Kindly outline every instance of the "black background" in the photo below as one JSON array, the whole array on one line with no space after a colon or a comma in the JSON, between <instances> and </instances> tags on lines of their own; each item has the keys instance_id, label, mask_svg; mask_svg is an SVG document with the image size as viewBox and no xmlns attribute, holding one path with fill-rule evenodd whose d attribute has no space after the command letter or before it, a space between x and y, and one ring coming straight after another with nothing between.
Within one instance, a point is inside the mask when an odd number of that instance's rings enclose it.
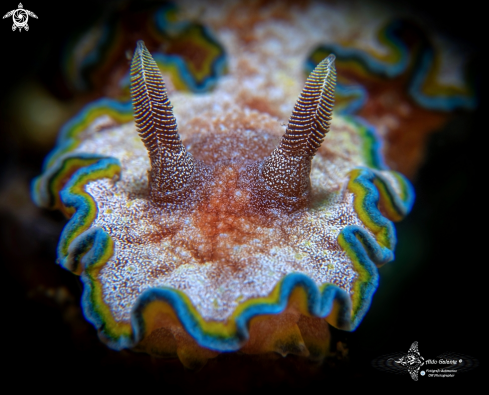
<instances>
[{"instance_id":1,"label":"black background","mask_svg":"<svg viewBox=\"0 0 489 395\"><path fill-rule=\"evenodd\" d=\"M410 6L455 40L475 49L476 81L480 97L479 109L471 113L458 112L442 132L431 135L425 162L414 182L417 198L411 214L396 226L398 235L397 260L380 270L380 285L368 313L359 328L353 333L334 332L335 339L345 341L349 349L349 361L330 367L324 365L312 376L300 373L294 378L294 362L272 361L259 365L260 372L236 380L235 385L223 378L232 371L217 365L223 363L240 370L251 363L247 360L231 360L226 356L197 373L185 371L178 363L157 361L145 355L110 351L98 341L95 329L77 318L81 287L76 277L55 266L55 246L64 222L61 214L30 208L24 212L36 212L40 219L31 222L18 218L23 209L0 211L0 256L2 267L0 272L2 319L2 357L8 366L4 380L17 380L22 385L35 384L38 388L71 384L75 387L103 382L113 387L120 384L157 385L162 392L171 387L182 391L245 392L262 386L266 389L290 388L307 390L319 385L326 391L330 385L339 385L348 388L358 385L392 383L394 392L403 386L417 388L430 384L438 388L462 384L468 388L478 383L485 372L486 357L482 350L487 341L483 335L488 298L484 293L487 259L484 253L487 199L484 183L486 177L482 161L486 154L482 138L486 129L483 119L488 108L486 98L482 95L483 39L482 12L475 7L476 1L469 0L451 8L440 2L411 1ZM15 178L27 182L38 174L47 151L28 144L16 136L14 118L23 109L12 108L11 99L21 81L27 78L43 79L59 52L65 35L84 25L112 3L54 3L30 1L23 5L37 14L39 19L29 19L30 32L12 32L10 18L0 24L2 62L0 156L0 191ZM408 376L398 376L373 369L369 364L373 359L387 353L406 352L413 341L418 341L422 357L433 358L445 351L458 352L479 359L480 366L471 372L461 373L453 379L425 379L415 384ZM62 283L79 299L58 304L47 297L35 297L38 282L52 287ZM16 1L2 3L4 14L16 6Z\"/></svg>"}]
</instances>

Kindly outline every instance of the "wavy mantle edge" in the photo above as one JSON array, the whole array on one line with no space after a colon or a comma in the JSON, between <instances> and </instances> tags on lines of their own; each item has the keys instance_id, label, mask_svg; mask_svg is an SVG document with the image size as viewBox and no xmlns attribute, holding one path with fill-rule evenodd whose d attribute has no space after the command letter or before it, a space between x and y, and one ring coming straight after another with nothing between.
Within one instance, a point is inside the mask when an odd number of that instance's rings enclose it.
<instances>
[{"instance_id":1,"label":"wavy mantle edge","mask_svg":"<svg viewBox=\"0 0 489 395\"><path fill-rule=\"evenodd\" d=\"M114 253L112 239L103 229L91 226L97 215L96 203L84 188L88 182L104 178L117 178L121 170L119 159L86 153L69 153L79 142L76 135L89 123L102 114L110 115L117 122L121 123L128 120L129 104L103 99L88 106L62 130L57 146L46 160L43 174L32 182L32 197L39 206L63 211L70 218L62 232L57 253L57 262L66 269L80 275L84 284L82 305L85 316L98 330L103 341L113 349L133 348L153 330L151 319L158 312L175 316L183 327L201 346L218 351L235 351L242 347L249 337L249 321L258 315L278 314L286 308L292 293L299 289L301 314L323 318L330 324L340 329L352 331L356 329L367 312L378 283L377 267L394 259L393 251L396 243L395 229L391 221L400 220L409 212L414 201L414 192L410 183L399 173L390 170L391 175L397 180L400 193L396 193L390 183L378 170L361 167L350 172L347 189L354 194L354 208L362 222L376 236L357 226L347 226L339 234L338 243L352 261L358 275L351 298L346 292L334 284L326 283L319 286L304 273L291 273L283 277L268 296L250 299L240 304L226 322L218 321L206 321L195 308L186 293L169 287L149 288L138 297L132 310L130 322L117 322L103 300L102 286L97 279L97 274ZM371 162L384 166L377 157L380 144L373 130L367 128L365 124L356 123L363 128L363 137L368 146L363 148ZM109 106L111 111L103 112Z\"/></svg>"},{"instance_id":2,"label":"wavy mantle edge","mask_svg":"<svg viewBox=\"0 0 489 395\"><path fill-rule=\"evenodd\" d=\"M418 49L410 49L407 41L398 36L396 30L407 23L401 19L397 18L387 23L377 32L377 38L390 52L383 56L375 54L353 47L344 46L336 43L318 44L307 59L305 70L308 75L313 70L317 63L313 58L315 52L319 51L336 54L337 67L343 62L352 62L361 68L364 73L389 79L395 78L404 73L409 73L406 91L418 105L424 108L436 111L448 112L460 109L471 111L476 109L478 105L478 100L474 83L471 76L470 67L466 64L463 68L462 86L441 83L437 77L440 73L440 55L432 41L427 38L421 41ZM366 87L360 84L351 83L343 84L340 80L338 92L343 95L352 97L342 110L346 114L352 114L361 109L367 100L368 94Z\"/></svg>"}]
</instances>

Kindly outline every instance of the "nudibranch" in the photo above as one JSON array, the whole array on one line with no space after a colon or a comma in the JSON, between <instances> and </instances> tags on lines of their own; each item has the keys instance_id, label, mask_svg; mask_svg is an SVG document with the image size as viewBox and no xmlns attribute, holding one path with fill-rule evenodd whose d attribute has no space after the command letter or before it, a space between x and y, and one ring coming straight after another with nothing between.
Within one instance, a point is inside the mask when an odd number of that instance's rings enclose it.
<instances>
[{"instance_id":1,"label":"nudibranch","mask_svg":"<svg viewBox=\"0 0 489 395\"><path fill-rule=\"evenodd\" d=\"M414 15L400 5L392 7L371 2L319 2L313 0L285 7L281 1L228 1L224 2L179 0L178 5L170 3L131 6L131 2L127 2L108 13L82 34L67 42L61 69L53 71L53 85L59 85L60 76L66 91L83 101L83 94L129 100L129 75L126 54L132 53L136 38L143 38L163 74L170 96L175 90L204 94L219 88L228 74L245 81L234 91L234 97L242 106L271 114L285 121L290 113L290 104L284 105L279 95L280 89L288 98L290 89L296 89L294 81L306 77L319 62L331 53L335 53L338 73L335 114L354 114L369 123L380 137L382 156L389 167L413 180L423 160L427 135L442 128L456 110L473 110L477 105L475 87L470 68L470 50L436 31L430 23L423 23L421 15ZM133 112L129 103L124 109L117 103L118 111L126 114L115 118L117 122L128 120ZM94 111L115 113L113 105L103 102L93 105ZM302 62L303 76L294 71L296 62ZM261 92L270 88L269 96L264 100Z\"/></svg>"},{"instance_id":2,"label":"nudibranch","mask_svg":"<svg viewBox=\"0 0 489 395\"><path fill-rule=\"evenodd\" d=\"M38 205L61 209L70 219L62 233L58 249L58 264L81 276L84 286L82 303L86 317L98 328L101 339L113 349L131 348L162 356L178 356L186 366L197 366L220 352L240 350L245 353L290 353L322 359L328 352L329 324L344 330L355 330L366 313L378 281L377 267L392 260L396 240L392 222L401 219L411 208L414 194L411 185L401 174L387 170L380 157L376 137L369 126L353 118L332 116L336 78L334 54L323 59L310 74L293 108L284 133L279 119L266 111L242 107L233 94L239 93L240 80L232 77L211 95L198 97L185 95L172 108L160 70L142 41L138 42L131 64L131 91L135 122L128 122L128 109L108 101L99 103L98 111L109 108L113 111L87 124L83 122L95 109L89 106L76 121L85 126L63 136L56 151L48 158L44 173L33 183L33 195Z\"/></svg>"}]
</instances>

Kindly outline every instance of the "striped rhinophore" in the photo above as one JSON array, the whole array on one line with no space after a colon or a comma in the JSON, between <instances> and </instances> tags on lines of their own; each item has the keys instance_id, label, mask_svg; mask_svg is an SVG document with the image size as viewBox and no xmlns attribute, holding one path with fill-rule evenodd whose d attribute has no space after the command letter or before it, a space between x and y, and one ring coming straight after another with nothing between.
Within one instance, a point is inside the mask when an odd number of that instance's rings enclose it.
<instances>
[{"instance_id":1,"label":"striped rhinophore","mask_svg":"<svg viewBox=\"0 0 489 395\"><path fill-rule=\"evenodd\" d=\"M312 158L321 145L325 135L329 131L334 102L334 93L336 81L336 73L334 65L335 56L331 54L317 65L307 79L305 85L295 105L285 133L279 145L264 162L261 171L263 179L270 188L286 196L299 198L308 193L310 167Z\"/></svg>"},{"instance_id":2,"label":"striped rhinophore","mask_svg":"<svg viewBox=\"0 0 489 395\"><path fill-rule=\"evenodd\" d=\"M131 93L133 104L136 127L143 142L148 151L151 163L150 180L151 196L156 200L161 200L175 192L179 191L186 187L194 171L194 160L191 154L184 147L178 133L178 129L172 106L169 100L161 72L142 41L138 41L131 66Z\"/></svg>"}]
</instances>

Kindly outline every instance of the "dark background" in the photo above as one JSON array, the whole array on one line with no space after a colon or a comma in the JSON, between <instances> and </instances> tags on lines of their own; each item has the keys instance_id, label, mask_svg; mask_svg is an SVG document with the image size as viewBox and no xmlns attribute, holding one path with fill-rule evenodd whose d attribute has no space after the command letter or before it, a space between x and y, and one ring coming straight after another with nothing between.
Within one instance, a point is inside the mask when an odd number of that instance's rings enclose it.
<instances>
[{"instance_id":1,"label":"dark background","mask_svg":"<svg viewBox=\"0 0 489 395\"><path fill-rule=\"evenodd\" d=\"M83 27L117 2L52 3L31 1L23 3L25 8L33 11L40 19L29 18L30 32L11 32L11 17L0 24L2 71L0 106L0 237L2 329L2 359L8 366L4 378L18 380L21 385L51 386L91 384L98 380L112 386L118 384L157 384L161 392L171 387L181 391L245 392L260 387L267 389L310 389L319 385L326 388L332 385L350 386L385 383L416 388L430 384L438 388L463 384L467 389L479 382L485 372L486 356L482 351L487 299L481 292L487 259L483 252L483 229L487 199L483 181L483 117L489 108L482 93L482 48L483 44L482 13L471 0L450 9L442 2L410 1L410 6L447 35L473 49L480 100L479 108L473 112L456 112L447 127L431 136L425 161L413 183L417 197L411 214L397 226L398 242L395 261L380 269L380 284L369 311L359 328L353 333L333 332L334 339L345 342L349 350L348 359L313 368L293 357L259 362L252 358L223 355L198 372L187 372L178 361L163 361L126 351L120 353L108 349L98 340L95 329L83 319L79 306L81 285L76 277L55 265L55 247L65 220L59 213L38 209L30 202L28 182L40 173L43 159L54 143L52 135L32 137L25 131L19 118L26 116L29 109L21 97L33 91L22 87L35 81L48 90L57 91L45 83L50 81L66 35ZM450 379L433 379L415 383L407 375L399 376L373 369L370 361L384 354L407 351L413 341L418 341L421 355L426 358L435 358L445 350L468 355L479 360L479 367ZM67 94L57 96L76 110L81 104ZM17 1L3 2L3 14L16 7Z\"/></svg>"}]
</instances>

